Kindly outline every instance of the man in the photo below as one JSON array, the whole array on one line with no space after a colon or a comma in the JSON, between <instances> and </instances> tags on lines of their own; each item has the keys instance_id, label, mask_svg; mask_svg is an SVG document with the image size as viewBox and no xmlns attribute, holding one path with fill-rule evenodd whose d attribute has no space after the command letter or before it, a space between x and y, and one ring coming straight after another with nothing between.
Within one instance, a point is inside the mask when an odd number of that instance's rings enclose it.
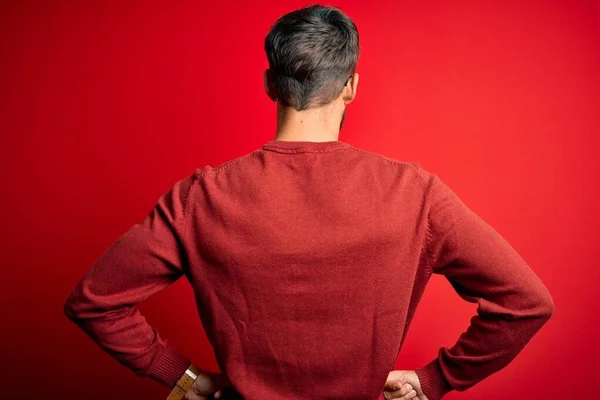
<instances>
[{"instance_id":1,"label":"man","mask_svg":"<svg viewBox=\"0 0 600 400\"><path fill-rule=\"evenodd\" d=\"M266 93L277 105L277 137L252 152L215 167L207 166L176 182L159 200L144 220L127 231L98 259L73 290L65 305L65 313L105 350L140 376L147 376L174 390L171 398L204 399L214 398L273 399L440 399L451 390L463 391L509 364L554 312L554 303L546 287L527 264L493 228L469 209L441 179L415 162L398 161L359 149L338 139L346 108L357 95L359 42L355 24L338 9L315 5L283 15L274 25L264 41L269 67L264 76ZM478 304L477 314L451 348L442 348L430 362L412 369L391 372L428 279L434 274L443 274L463 299ZM164 339L141 316L136 304L185 275L195 292L199 314L222 373L202 371Z\"/></svg>"}]
</instances>

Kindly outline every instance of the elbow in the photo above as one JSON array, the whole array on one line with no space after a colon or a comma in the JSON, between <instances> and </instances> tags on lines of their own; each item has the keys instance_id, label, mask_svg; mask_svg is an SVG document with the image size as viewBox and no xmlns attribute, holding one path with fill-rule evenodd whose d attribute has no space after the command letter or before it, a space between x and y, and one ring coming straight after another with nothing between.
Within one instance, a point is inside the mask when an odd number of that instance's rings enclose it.
<instances>
[{"instance_id":1,"label":"elbow","mask_svg":"<svg viewBox=\"0 0 600 400\"><path fill-rule=\"evenodd\" d=\"M513 316L519 319L528 319L537 321L542 324L546 323L554 315L555 309L555 305L554 300L545 286L541 285L534 290L530 289L522 293L520 298L518 301L518 305Z\"/></svg>"},{"instance_id":2,"label":"elbow","mask_svg":"<svg viewBox=\"0 0 600 400\"><path fill-rule=\"evenodd\" d=\"M70 320L74 320L76 317L76 313L71 296L69 296L63 305L63 312L66 317Z\"/></svg>"},{"instance_id":3,"label":"elbow","mask_svg":"<svg viewBox=\"0 0 600 400\"><path fill-rule=\"evenodd\" d=\"M537 318L545 323L554 315L555 309L555 304L553 299L546 287L542 286L539 291L537 290L534 298L536 299L535 304L534 310L534 314Z\"/></svg>"},{"instance_id":4,"label":"elbow","mask_svg":"<svg viewBox=\"0 0 600 400\"><path fill-rule=\"evenodd\" d=\"M546 294L543 299L542 304L542 314L545 319L548 320L554 315L555 309L555 305L554 301L552 297L549 293L550 292L546 291Z\"/></svg>"},{"instance_id":5,"label":"elbow","mask_svg":"<svg viewBox=\"0 0 600 400\"><path fill-rule=\"evenodd\" d=\"M63 312L66 317L73 322L77 321L80 317L80 309L78 306L78 302L77 298L72 291L63 305Z\"/></svg>"}]
</instances>

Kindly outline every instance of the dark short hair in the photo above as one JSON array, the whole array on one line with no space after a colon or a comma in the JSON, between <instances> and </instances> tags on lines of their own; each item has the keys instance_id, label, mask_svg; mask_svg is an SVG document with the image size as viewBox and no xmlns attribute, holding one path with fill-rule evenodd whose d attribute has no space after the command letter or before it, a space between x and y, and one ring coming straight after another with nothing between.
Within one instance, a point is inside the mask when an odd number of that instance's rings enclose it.
<instances>
[{"instance_id":1,"label":"dark short hair","mask_svg":"<svg viewBox=\"0 0 600 400\"><path fill-rule=\"evenodd\" d=\"M345 84L355 71L359 56L359 39L357 29L353 21L338 8L318 5L311 5L284 15L277 20L266 36L264 45L269 64L268 78L274 90L278 101L286 106L294 107L298 111L327 104L340 95Z\"/></svg>"}]
</instances>

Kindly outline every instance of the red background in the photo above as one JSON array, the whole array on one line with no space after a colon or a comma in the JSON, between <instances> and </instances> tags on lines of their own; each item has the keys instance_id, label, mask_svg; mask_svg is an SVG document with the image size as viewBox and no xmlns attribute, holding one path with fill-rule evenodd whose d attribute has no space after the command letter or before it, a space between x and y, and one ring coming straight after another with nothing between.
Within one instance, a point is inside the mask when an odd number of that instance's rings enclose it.
<instances>
[{"instance_id":1,"label":"red background","mask_svg":"<svg viewBox=\"0 0 600 400\"><path fill-rule=\"evenodd\" d=\"M2 210L2 398L163 399L169 391L151 380L139 379L99 349L62 314L62 303L77 280L114 240L146 215L155 202L176 180L207 164L214 166L248 152L275 136L275 108L263 92L262 73L267 64L262 47L268 28L280 15L308 3L296 1L218 2L4 1L0 5ZM452 392L447 399L594 398L600 356L599 333L599 177L600 9L597 1L491 1L454 2L340 1L335 3L354 19L359 29L362 48L358 71L361 75L357 99L349 108L340 140L396 159L416 161L445 180L467 204L496 228L530 264L554 295L557 313L510 365L464 393ZM440 346L451 346L468 324L476 306L461 301L443 277L435 276L427 289L395 368L413 370L433 358ZM189 284L184 279L141 304L142 311L159 332L202 367L217 370L213 355L197 315Z\"/></svg>"}]
</instances>

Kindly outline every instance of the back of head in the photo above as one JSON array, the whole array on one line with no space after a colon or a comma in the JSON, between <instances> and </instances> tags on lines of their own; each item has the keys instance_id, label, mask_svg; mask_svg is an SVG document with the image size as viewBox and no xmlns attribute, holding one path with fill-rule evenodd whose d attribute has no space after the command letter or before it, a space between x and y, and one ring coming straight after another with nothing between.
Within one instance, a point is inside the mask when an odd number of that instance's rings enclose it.
<instances>
[{"instance_id":1,"label":"back of head","mask_svg":"<svg viewBox=\"0 0 600 400\"><path fill-rule=\"evenodd\" d=\"M269 64L267 78L274 90L278 101L284 106L293 107L299 111L328 104L340 95L348 79L354 73L359 57L359 39L357 29L353 21L337 8L312 5L284 15L275 22L265 39L265 50Z\"/></svg>"}]
</instances>

